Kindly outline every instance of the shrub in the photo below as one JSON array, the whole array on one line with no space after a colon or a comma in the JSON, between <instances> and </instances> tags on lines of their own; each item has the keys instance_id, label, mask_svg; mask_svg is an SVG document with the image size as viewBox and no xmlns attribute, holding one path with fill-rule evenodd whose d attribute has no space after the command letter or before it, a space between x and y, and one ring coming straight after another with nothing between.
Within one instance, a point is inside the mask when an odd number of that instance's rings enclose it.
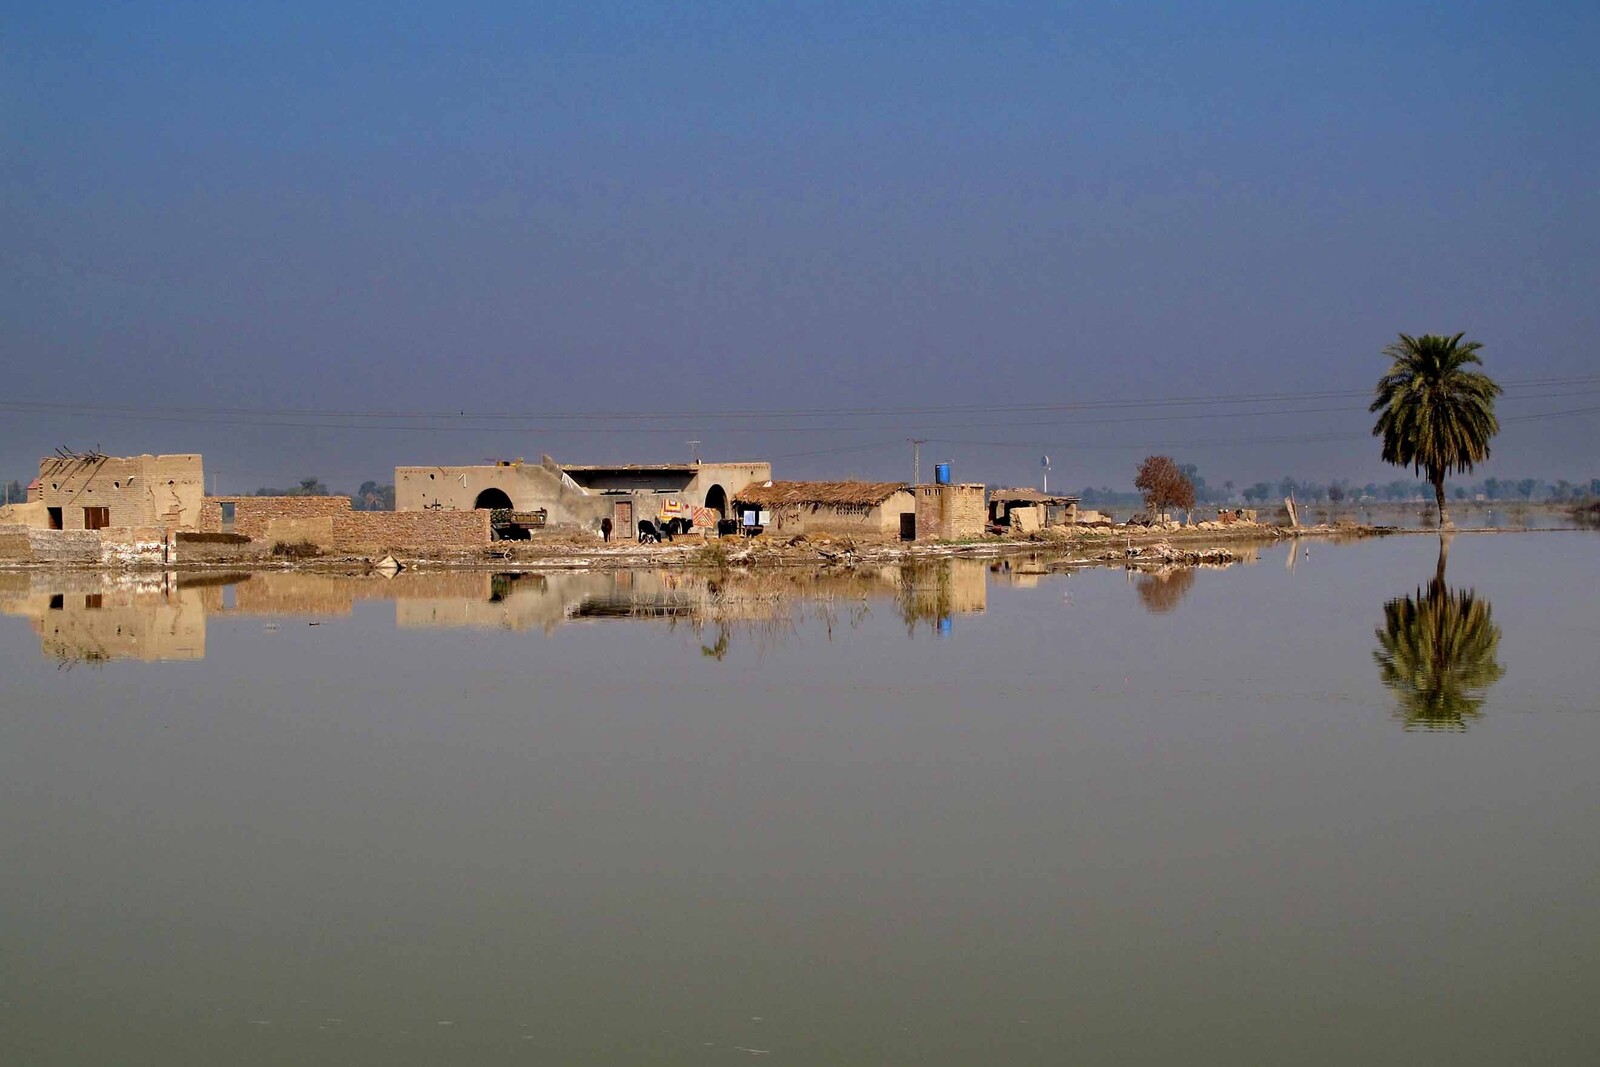
<instances>
[{"instance_id":1,"label":"shrub","mask_svg":"<svg viewBox=\"0 0 1600 1067\"><path fill-rule=\"evenodd\" d=\"M304 540L292 543L280 541L275 543L270 551L273 556L295 559L315 558L322 554L321 548L311 541Z\"/></svg>"},{"instance_id":2,"label":"shrub","mask_svg":"<svg viewBox=\"0 0 1600 1067\"><path fill-rule=\"evenodd\" d=\"M708 541L694 553L694 560L697 565L721 570L729 567L730 563L729 559L730 551L720 539Z\"/></svg>"}]
</instances>

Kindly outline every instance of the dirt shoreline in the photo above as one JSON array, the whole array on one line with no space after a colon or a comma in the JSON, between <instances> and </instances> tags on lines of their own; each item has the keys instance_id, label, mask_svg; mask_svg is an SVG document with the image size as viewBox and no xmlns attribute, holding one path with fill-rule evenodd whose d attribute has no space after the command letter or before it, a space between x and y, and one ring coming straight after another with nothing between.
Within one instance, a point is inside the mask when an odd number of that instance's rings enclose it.
<instances>
[{"instance_id":1,"label":"dirt shoreline","mask_svg":"<svg viewBox=\"0 0 1600 1067\"><path fill-rule=\"evenodd\" d=\"M864 542L824 538L775 541L727 539L660 544L600 546L574 542L496 542L479 550L433 553L401 553L394 556L403 569L517 572L548 570L601 570L676 567L705 570L787 567L826 567L929 562L950 559L990 559L1049 554L1064 566L1117 564L1179 566L1228 560L1230 545L1263 545L1298 539L1337 541L1401 535L1437 535L1438 530L1348 524L1298 527L1241 524L1225 527L1137 527L1079 528L1066 535L1043 534L1026 537L991 537L968 542ZM325 556L297 559L263 556L227 559L110 563L30 561L0 561L0 571L56 571L116 573L151 571L202 573L277 571L364 574L377 570L378 559L364 556ZM1456 534L1565 532L1552 529L1457 528Z\"/></svg>"}]
</instances>

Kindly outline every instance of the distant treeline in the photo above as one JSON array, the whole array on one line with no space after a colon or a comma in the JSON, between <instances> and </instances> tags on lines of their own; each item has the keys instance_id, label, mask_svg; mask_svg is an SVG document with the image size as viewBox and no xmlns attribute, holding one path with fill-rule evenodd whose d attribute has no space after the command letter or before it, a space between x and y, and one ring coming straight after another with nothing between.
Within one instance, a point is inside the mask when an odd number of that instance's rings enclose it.
<instances>
[{"instance_id":1,"label":"distant treeline","mask_svg":"<svg viewBox=\"0 0 1600 1067\"><path fill-rule=\"evenodd\" d=\"M1297 500L1311 503L1432 502L1432 487L1419 480L1398 480L1360 485L1344 478L1325 483L1286 476L1275 482L1259 481L1243 487L1230 480L1211 486L1193 464L1179 465L1194 486L1197 505L1265 505L1291 495ZM1577 503L1600 499L1600 477L1584 483L1559 479L1553 482L1537 478L1509 479L1488 478L1474 483L1449 483L1446 490L1453 501L1474 501ZM366 481L349 497L354 510L393 511L395 506L395 485ZM1088 507L1139 507L1144 502L1136 490L1088 486L1079 491L1081 502ZM316 477L302 479L294 488L261 487L248 496L338 496ZM0 491L0 504L25 502L25 483L10 479Z\"/></svg>"},{"instance_id":2,"label":"distant treeline","mask_svg":"<svg viewBox=\"0 0 1600 1067\"><path fill-rule=\"evenodd\" d=\"M365 481L355 493L349 495L353 510L376 511L393 511L395 506L395 488L393 484L380 484L375 481ZM304 478L293 488L262 487L243 495L266 496L326 496L345 495L333 493L319 478ZM0 505L26 502L25 484L18 480L11 480L0 486Z\"/></svg>"},{"instance_id":3,"label":"distant treeline","mask_svg":"<svg viewBox=\"0 0 1600 1067\"><path fill-rule=\"evenodd\" d=\"M1212 487L1192 464L1179 466L1194 485L1197 504L1225 505L1232 504L1261 505L1278 502L1291 495L1298 501L1314 503L1433 502L1433 491L1428 482L1399 479L1384 483L1359 484L1345 478L1323 483L1287 476L1274 482L1261 481L1241 486L1230 480ZM1474 483L1447 483L1447 492L1452 501L1476 501L1574 503L1600 499L1600 477L1577 483L1562 479L1551 482L1539 478L1508 479L1488 478ZM1080 492L1081 503L1089 507L1140 506L1144 502L1136 491L1090 486Z\"/></svg>"},{"instance_id":4,"label":"distant treeline","mask_svg":"<svg viewBox=\"0 0 1600 1067\"><path fill-rule=\"evenodd\" d=\"M360 511L393 511L395 507L395 486L391 484L381 484L370 480L362 483L356 493L348 494L353 509ZM295 488L282 488L262 487L247 495L262 496L326 496L345 495L333 493L319 478L303 478Z\"/></svg>"}]
</instances>

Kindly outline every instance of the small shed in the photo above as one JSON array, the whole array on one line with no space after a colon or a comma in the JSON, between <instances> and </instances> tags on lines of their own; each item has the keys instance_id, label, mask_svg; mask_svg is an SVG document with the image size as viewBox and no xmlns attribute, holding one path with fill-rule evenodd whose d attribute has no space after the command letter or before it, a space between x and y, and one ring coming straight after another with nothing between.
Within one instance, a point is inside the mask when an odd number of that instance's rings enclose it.
<instances>
[{"instance_id":1,"label":"small shed","mask_svg":"<svg viewBox=\"0 0 1600 1067\"><path fill-rule=\"evenodd\" d=\"M787 535L820 533L915 540L917 506L910 487L906 483L849 481L837 482L775 481L747 486L735 495L736 511L768 512L767 530Z\"/></svg>"},{"instance_id":2,"label":"small shed","mask_svg":"<svg viewBox=\"0 0 1600 1067\"><path fill-rule=\"evenodd\" d=\"M1079 498L1075 496L1050 495L1031 488L992 489L989 494L989 523L997 527L1029 531L1047 527L1069 525L1077 522Z\"/></svg>"}]
</instances>

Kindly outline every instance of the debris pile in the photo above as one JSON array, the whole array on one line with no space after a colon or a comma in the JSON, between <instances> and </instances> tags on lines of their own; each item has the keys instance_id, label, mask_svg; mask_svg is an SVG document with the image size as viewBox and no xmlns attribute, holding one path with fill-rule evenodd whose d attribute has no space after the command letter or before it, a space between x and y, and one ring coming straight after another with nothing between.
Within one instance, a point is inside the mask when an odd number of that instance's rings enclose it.
<instances>
[{"instance_id":1,"label":"debris pile","mask_svg":"<svg viewBox=\"0 0 1600 1067\"><path fill-rule=\"evenodd\" d=\"M1137 564L1191 566L1205 564L1229 564L1241 561L1243 557L1229 549L1216 546L1193 548L1176 548L1168 542L1163 541L1152 544L1135 545L1130 544L1121 549L1108 550L1096 555L1095 559L1103 561L1120 559Z\"/></svg>"}]
</instances>

